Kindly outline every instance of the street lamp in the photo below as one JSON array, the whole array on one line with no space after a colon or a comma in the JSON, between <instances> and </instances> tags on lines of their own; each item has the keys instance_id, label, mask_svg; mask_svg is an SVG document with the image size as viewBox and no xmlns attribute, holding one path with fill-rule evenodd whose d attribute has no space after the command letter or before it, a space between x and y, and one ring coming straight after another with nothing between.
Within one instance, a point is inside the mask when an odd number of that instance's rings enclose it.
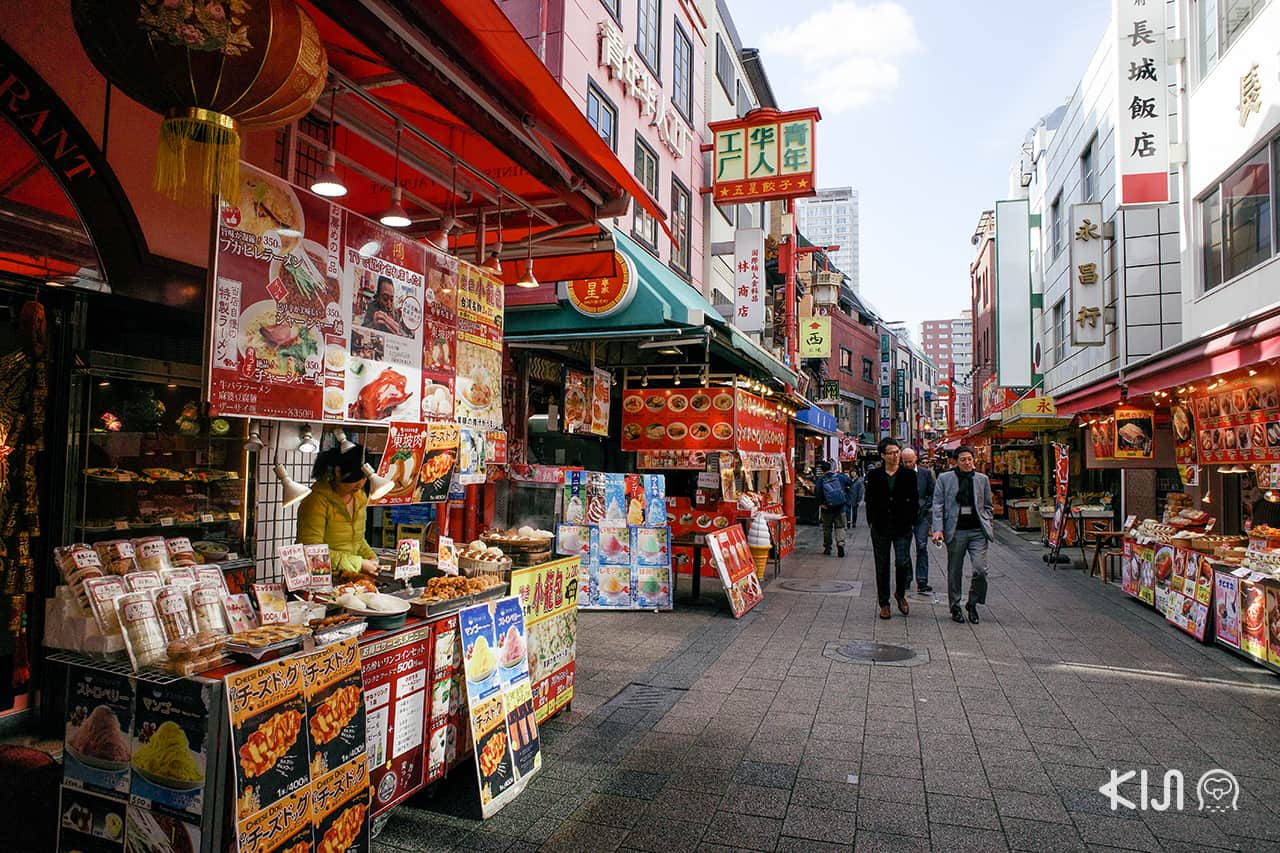
<instances>
[{"instance_id":1,"label":"street lamp","mask_svg":"<svg viewBox=\"0 0 1280 853\"><path fill-rule=\"evenodd\" d=\"M814 273L811 288L812 301L815 306L821 306L830 307L838 304L839 292L842 279L842 273L824 270Z\"/></svg>"}]
</instances>

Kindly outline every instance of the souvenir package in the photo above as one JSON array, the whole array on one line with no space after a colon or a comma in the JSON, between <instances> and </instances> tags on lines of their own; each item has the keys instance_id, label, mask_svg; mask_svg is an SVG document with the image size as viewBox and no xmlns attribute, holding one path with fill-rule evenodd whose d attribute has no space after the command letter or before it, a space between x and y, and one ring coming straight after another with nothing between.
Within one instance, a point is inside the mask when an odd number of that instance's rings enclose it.
<instances>
[{"instance_id":1,"label":"souvenir package","mask_svg":"<svg viewBox=\"0 0 1280 853\"><path fill-rule=\"evenodd\" d=\"M226 596L223 601L224 610L231 633L238 633L250 630L259 626L258 619L248 595L242 593Z\"/></svg>"},{"instance_id":2,"label":"souvenir package","mask_svg":"<svg viewBox=\"0 0 1280 853\"><path fill-rule=\"evenodd\" d=\"M122 632L114 600L127 592L123 578L108 575L100 577L86 579L83 583L86 596L99 631L105 636L118 635Z\"/></svg>"},{"instance_id":3,"label":"souvenir package","mask_svg":"<svg viewBox=\"0 0 1280 853\"><path fill-rule=\"evenodd\" d=\"M94 547L106 572L110 574L121 576L139 570L134 547L130 540L114 540L96 543Z\"/></svg>"},{"instance_id":4,"label":"souvenir package","mask_svg":"<svg viewBox=\"0 0 1280 853\"><path fill-rule=\"evenodd\" d=\"M159 572L165 585L193 584L198 580L193 567L187 566L181 566Z\"/></svg>"},{"instance_id":5,"label":"souvenir package","mask_svg":"<svg viewBox=\"0 0 1280 853\"><path fill-rule=\"evenodd\" d=\"M309 587L311 592L327 592L333 589L330 550L327 544L304 545L305 554L310 573Z\"/></svg>"},{"instance_id":6,"label":"souvenir package","mask_svg":"<svg viewBox=\"0 0 1280 853\"><path fill-rule=\"evenodd\" d=\"M83 586L83 582L88 579L103 576L104 572L99 558L95 550L87 544L79 543L54 549L54 557L65 582L74 592L82 610L87 616L92 613Z\"/></svg>"},{"instance_id":7,"label":"souvenir package","mask_svg":"<svg viewBox=\"0 0 1280 853\"><path fill-rule=\"evenodd\" d=\"M130 660L135 670L161 662L166 656L166 644L162 624L156 609L152 590L125 593L116 599L117 614Z\"/></svg>"},{"instance_id":8,"label":"souvenir package","mask_svg":"<svg viewBox=\"0 0 1280 853\"><path fill-rule=\"evenodd\" d=\"M166 547L171 565L175 567L192 566L197 566L198 560L189 538L185 537L177 537L166 540Z\"/></svg>"},{"instance_id":9,"label":"souvenir package","mask_svg":"<svg viewBox=\"0 0 1280 853\"><path fill-rule=\"evenodd\" d=\"M155 591L155 606L165 635L166 643L183 639L194 634L195 629L192 621L190 607L186 590L181 586L168 586Z\"/></svg>"},{"instance_id":10,"label":"souvenir package","mask_svg":"<svg viewBox=\"0 0 1280 853\"><path fill-rule=\"evenodd\" d=\"M216 566L203 566L195 568L194 573L196 582L204 582L208 581L215 582L221 586L224 595L228 594L225 577L221 569Z\"/></svg>"},{"instance_id":11,"label":"souvenir package","mask_svg":"<svg viewBox=\"0 0 1280 853\"><path fill-rule=\"evenodd\" d=\"M205 632L220 635L229 633L222 603L222 586L215 581L196 582L190 589L191 609L194 616L195 627L198 632Z\"/></svg>"},{"instance_id":12,"label":"souvenir package","mask_svg":"<svg viewBox=\"0 0 1280 853\"><path fill-rule=\"evenodd\" d=\"M123 578L128 591L132 592L148 590L161 588L164 584L161 575L158 571L140 571L130 573Z\"/></svg>"},{"instance_id":13,"label":"souvenir package","mask_svg":"<svg viewBox=\"0 0 1280 853\"><path fill-rule=\"evenodd\" d=\"M172 563L170 562L167 545L163 537L156 536L132 540L139 567L145 571L159 571L172 568Z\"/></svg>"},{"instance_id":14,"label":"souvenir package","mask_svg":"<svg viewBox=\"0 0 1280 853\"><path fill-rule=\"evenodd\" d=\"M279 583L256 583L251 586L257 600L261 625L288 624L289 618L284 585Z\"/></svg>"}]
</instances>

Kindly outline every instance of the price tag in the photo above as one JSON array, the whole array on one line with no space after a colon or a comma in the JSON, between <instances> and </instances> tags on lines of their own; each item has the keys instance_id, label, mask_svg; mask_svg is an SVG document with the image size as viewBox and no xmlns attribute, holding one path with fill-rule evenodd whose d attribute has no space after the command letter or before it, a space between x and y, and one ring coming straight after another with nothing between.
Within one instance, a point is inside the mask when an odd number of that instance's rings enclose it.
<instances>
[{"instance_id":1,"label":"price tag","mask_svg":"<svg viewBox=\"0 0 1280 853\"><path fill-rule=\"evenodd\" d=\"M116 479L120 482L132 482L133 478L131 474L124 473L116 475Z\"/></svg>"},{"instance_id":2,"label":"price tag","mask_svg":"<svg viewBox=\"0 0 1280 853\"><path fill-rule=\"evenodd\" d=\"M215 519L212 513L205 513L200 515L200 522L203 524L211 524L215 523Z\"/></svg>"},{"instance_id":3,"label":"price tag","mask_svg":"<svg viewBox=\"0 0 1280 853\"><path fill-rule=\"evenodd\" d=\"M228 480L238 480L239 478L238 472L234 471L230 471L228 474Z\"/></svg>"},{"instance_id":4,"label":"price tag","mask_svg":"<svg viewBox=\"0 0 1280 853\"><path fill-rule=\"evenodd\" d=\"M114 528L117 530L128 530L130 525L128 521L114 521Z\"/></svg>"},{"instance_id":5,"label":"price tag","mask_svg":"<svg viewBox=\"0 0 1280 853\"><path fill-rule=\"evenodd\" d=\"M1237 578L1244 578L1250 575L1250 569L1242 567L1238 568L1231 572L1231 575Z\"/></svg>"},{"instance_id":6,"label":"price tag","mask_svg":"<svg viewBox=\"0 0 1280 853\"><path fill-rule=\"evenodd\" d=\"M1248 580L1251 582L1258 583L1267 580L1270 576L1261 572L1255 572L1250 573Z\"/></svg>"},{"instance_id":7,"label":"price tag","mask_svg":"<svg viewBox=\"0 0 1280 853\"><path fill-rule=\"evenodd\" d=\"M175 525L175 519L171 517L160 518L160 527L171 527Z\"/></svg>"},{"instance_id":8,"label":"price tag","mask_svg":"<svg viewBox=\"0 0 1280 853\"><path fill-rule=\"evenodd\" d=\"M228 514L229 520L234 521L240 521L240 514L237 512L229 512Z\"/></svg>"}]
</instances>

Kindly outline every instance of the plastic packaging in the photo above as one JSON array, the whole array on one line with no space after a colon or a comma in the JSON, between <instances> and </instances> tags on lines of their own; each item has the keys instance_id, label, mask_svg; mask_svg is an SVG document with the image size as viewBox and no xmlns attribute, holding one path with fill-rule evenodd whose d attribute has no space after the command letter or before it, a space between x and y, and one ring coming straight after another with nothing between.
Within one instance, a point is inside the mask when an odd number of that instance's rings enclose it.
<instances>
[{"instance_id":1,"label":"plastic packaging","mask_svg":"<svg viewBox=\"0 0 1280 853\"><path fill-rule=\"evenodd\" d=\"M191 605L197 631L223 635L229 632L222 602L222 587L215 582L206 581L194 584L191 588Z\"/></svg>"},{"instance_id":2,"label":"plastic packaging","mask_svg":"<svg viewBox=\"0 0 1280 853\"><path fill-rule=\"evenodd\" d=\"M147 571L160 571L172 568L166 543L163 537L156 536L132 540L134 546L138 563L141 569Z\"/></svg>"},{"instance_id":3,"label":"plastic packaging","mask_svg":"<svg viewBox=\"0 0 1280 853\"><path fill-rule=\"evenodd\" d=\"M171 565L175 567L195 567L199 560L188 537L174 537L166 540L166 547Z\"/></svg>"},{"instance_id":4,"label":"plastic packaging","mask_svg":"<svg viewBox=\"0 0 1280 853\"><path fill-rule=\"evenodd\" d=\"M121 635L121 627L114 600L127 592L123 579L112 575L106 576L86 579L83 583L87 599L99 630L104 636Z\"/></svg>"},{"instance_id":5,"label":"plastic packaging","mask_svg":"<svg viewBox=\"0 0 1280 853\"><path fill-rule=\"evenodd\" d=\"M135 670L161 662L165 659L166 642L162 625L154 603L152 590L125 593L116 599L117 612L129 657Z\"/></svg>"},{"instance_id":6,"label":"plastic packaging","mask_svg":"<svg viewBox=\"0 0 1280 853\"><path fill-rule=\"evenodd\" d=\"M155 602L167 642L184 639L196 633L192 620L189 600L186 590L180 586L168 586L155 591Z\"/></svg>"},{"instance_id":7,"label":"plastic packaging","mask_svg":"<svg viewBox=\"0 0 1280 853\"><path fill-rule=\"evenodd\" d=\"M139 570L134 547L130 540L123 539L100 542L94 545L95 550L99 557L105 573L121 576Z\"/></svg>"}]
</instances>

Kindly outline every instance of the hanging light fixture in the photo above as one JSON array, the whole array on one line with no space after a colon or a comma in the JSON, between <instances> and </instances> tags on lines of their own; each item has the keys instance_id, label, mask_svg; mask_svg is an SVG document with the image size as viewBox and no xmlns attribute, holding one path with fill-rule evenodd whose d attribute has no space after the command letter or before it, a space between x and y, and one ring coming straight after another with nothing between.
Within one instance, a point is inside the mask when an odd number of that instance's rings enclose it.
<instances>
[{"instance_id":1,"label":"hanging light fixture","mask_svg":"<svg viewBox=\"0 0 1280 853\"><path fill-rule=\"evenodd\" d=\"M348 191L336 171L336 152L334 148L335 113L337 85L332 88L331 96L330 117L328 133L328 147L325 157L325 165L321 172L312 183L310 188L313 193L327 198L339 198L345 196Z\"/></svg>"},{"instance_id":2,"label":"hanging light fixture","mask_svg":"<svg viewBox=\"0 0 1280 853\"><path fill-rule=\"evenodd\" d=\"M310 427L304 427L301 432L301 437L297 449L300 453L309 454L317 452L319 448L318 445L312 434Z\"/></svg>"},{"instance_id":3,"label":"hanging light fixture","mask_svg":"<svg viewBox=\"0 0 1280 853\"><path fill-rule=\"evenodd\" d=\"M265 445L260 436L259 427L251 423L247 439L242 448L247 452L259 452L263 450Z\"/></svg>"},{"instance_id":4,"label":"hanging light fixture","mask_svg":"<svg viewBox=\"0 0 1280 853\"><path fill-rule=\"evenodd\" d=\"M401 140L403 127L401 122L397 121L396 126L396 138L394 176L394 183L391 195L391 205L382 215L379 220L384 226L394 228L404 228L413 224L402 204L402 192L399 182L400 154Z\"/></svg>"},{"instance_id":5,"label":"hanging light fixture","mask_svg":"<svg viewBox=\"0 0 1280 853\"><path fill-rule=\"evenodd\" d=\"M502 267L500 257L503 245L502 242L502 211L503 197L501 191L499 191L498 205L497 210L497 231L498 235L497 240L485 262L485 266L496 274L501 275L502 271Z\"/></svg>"},{"instance_id":6,"label":"hanging light fixture","mask_svg":"<svg viewBox=\"0 0 1280 853\"><path fill-rule=\"evenodd\" d=\"M674 385L678 386L682 384L682 380L681 371L678 365L675 370L674 379Z\"/></svg>"},{"instance_id":7,"label":"hanging light fixture","mask_svg":"<svg viewBox=\"0 0 1280 853\"><path fill-rule=\"evenodd\" d=\"M274 473L281 484L283 500L282 505L287 507L297 503L306 497L311 493L311 488L301 484L292 479L283 465L277 457L273 466Z\"/></svg>"},{"instance_id":8,"label":"hanging light fixture","mask_svg":"<svg viewBox=\"0 0 1280 853\"><path fill-rule=\"evenodd\" d=\"M641 382L641 387L647 387L649 383L649 379L648 372L646 367L643 372Z\"/></svg>"},{"instance_id":9,"label":"hanging light fixture","mask_svg":"<svg viewBox=\"0 0 1280 853\"><path fill-rule=\"evenodd\" d=\"M345 453L353 449L357 446L348 439L343 429L339 428L334 430L332 434L336 442L341 453Z\"/></svg>"},{"instance_id":10,"label":"hanging light fixture","mask_svg":"<svg viewBox=\"0 0 1280 853\"><path fill-rule=\"evenodd\" d=\"M709 384L709 373L708 369L705 365L701 372L700 383L703 387L707 387Z\"/></svg>"},{"instance_id":11,"label":"hanging light fixture","mask_svg":"<svg viewBox=\"0 0 1280 853\"><path fill-rule=\"evenodd\" d=\"M369 498L372 500L377 500L389 493L395 485L394 481L388 478L378 475L369 463L366 462L361 465L361 471L369 481L370 489Z\"/></svg>"},{"instance_id":12,"label":"hanging light fixture","mask_svg":"<svg viewBox=\"0 0 1280 853\"><path fill-rule=\"evenodd\" d=\"M530 213L527 239L526 243L527 253L525 268L523 274L516 283L517 287L532 289L540 286L533 273L532 248L531 237L532 239L532 214Z\"/></svg>"}]
</instances>

